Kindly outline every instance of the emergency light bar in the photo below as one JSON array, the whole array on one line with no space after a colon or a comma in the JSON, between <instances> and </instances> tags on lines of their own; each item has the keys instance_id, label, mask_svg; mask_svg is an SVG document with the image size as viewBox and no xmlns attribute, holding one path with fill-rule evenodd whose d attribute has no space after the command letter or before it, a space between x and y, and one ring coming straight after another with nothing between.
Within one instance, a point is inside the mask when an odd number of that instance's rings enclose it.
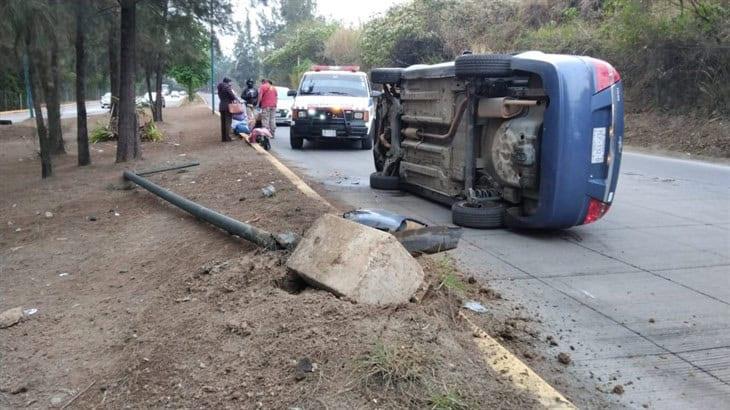
<instances>
[{"instance_id":1,"label":"emergency light bar","mask_svg":"<svg viewBox=\"0 0 730 410\"><path fill-rule=\"evenodd\" d=\"M339 66L317 65L312 65L311 70L316 72L325 71L348 71L355 72L359 71L360 67L353 65Z\"/></svg>"}]
</instances>

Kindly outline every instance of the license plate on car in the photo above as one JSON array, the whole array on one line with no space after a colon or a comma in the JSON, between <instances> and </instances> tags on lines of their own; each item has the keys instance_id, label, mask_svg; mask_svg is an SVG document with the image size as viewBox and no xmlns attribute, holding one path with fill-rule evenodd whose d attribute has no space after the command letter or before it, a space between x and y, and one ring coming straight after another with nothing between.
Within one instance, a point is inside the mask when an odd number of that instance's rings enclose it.
<instances>
[{"instance_id":1,"label":"license plate on car","mask_svg":"<svg viewBox=\"0 0 730 410\"><path fill-rule=\"evenodd\" d=\"M322 136L325 137L336 137L336 130L329 129L325 129L323 130L322 131Z\"/></svg>"}]
</instances>

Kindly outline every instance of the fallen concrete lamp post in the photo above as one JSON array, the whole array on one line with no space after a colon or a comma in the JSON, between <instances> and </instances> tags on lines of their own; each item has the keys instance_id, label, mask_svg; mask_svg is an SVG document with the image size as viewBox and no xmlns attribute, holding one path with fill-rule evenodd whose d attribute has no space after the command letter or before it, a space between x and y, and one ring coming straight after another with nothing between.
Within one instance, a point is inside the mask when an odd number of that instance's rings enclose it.
<instances>
[{"instance_id":1,"label":"fallen concrete lamp post","mask_svg":"<svg viewBox=\"0 0 730 410\"><path fill-rule=\"evenodd\" d=\"M313 286L327 290L337 295L359 303L386 305L407 303L421 286L424 278L423 269L399 240L393 234L331 214L326 214L319 218L299 242L293 233L276 235L211 210L159 186L133 172L125 171L123 177L198 218L237 236L270 250L295 248L287 263L287 267ZM428 227L419 229L396 232L405 245L423 252L428 249L442 250L444 243L452 243L455 247L459 236L447 227Z\"/></svg>"},{"instance_id":2,"label":"fallen concrete lamp post","mask_svg":"<svg viewBox=\"0 0 730 410\"><path fill-rule=\"evenodd\" d=\"M130 171L124 171L123 175L125 179L134 183L196 217L224 230L233 235L238 236L265 248L270 250L285 249L293 247L296 243L294 236L290 233L278 235L275 235L252 225L246 224L198 204L157 185L150 181Z\"/></svg>"}]
</instances>

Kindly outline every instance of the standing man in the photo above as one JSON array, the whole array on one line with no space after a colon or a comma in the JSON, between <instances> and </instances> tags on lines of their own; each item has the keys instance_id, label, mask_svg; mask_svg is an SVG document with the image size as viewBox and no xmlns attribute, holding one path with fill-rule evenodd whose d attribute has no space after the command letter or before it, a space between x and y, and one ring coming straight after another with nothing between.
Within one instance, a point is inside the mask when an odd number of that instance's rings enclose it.
<instances>
[{"instance_id":1,"label":"standing man","mask_svg":"<svg viewBox=\"0 0 730 410\"><path fill-rule=\"evenodd\" d=\"M258 98L259 94L257 89L254 86L254 80L250 78L246 80L246 88L242 91L241 97L247 105L255 106L258 102Z\"/></svg>"},{"instance_id":2,"label":"standing man","mask_svg":"<svg viewBox=\"0 0 730 410\"><path fill-rule=\"evenodd\" d=\"M277 101L277 92L271 81L266 79L262 79L262 84L259 89L259 106L261 109L261 113L263 126L269 130L272 136L275 136L276 124L275 120Z\"/></svg>"},{"instance_id":3,"label":"standing man","mask_svg":"<svg viewBox=\"0 0 730 410\"><path fill-rule=\"evenodd\" d=\"M231 86L231 80L225 76L221 83L217 84L217 92L219 100L219 109L221 120L221 135L223 143L232 141L230 136L232 119L232 114L229 110L229 104L238 100Z\"/></svg>"}]
</instances>

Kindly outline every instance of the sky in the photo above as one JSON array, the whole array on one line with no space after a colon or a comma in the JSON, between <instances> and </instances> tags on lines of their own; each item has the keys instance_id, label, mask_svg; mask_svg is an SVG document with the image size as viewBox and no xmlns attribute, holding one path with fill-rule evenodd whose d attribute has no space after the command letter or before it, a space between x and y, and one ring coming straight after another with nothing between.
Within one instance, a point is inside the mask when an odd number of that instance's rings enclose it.
<instances>
[{"instance_id":1,"label":"sky","mask_svg":"<svg viewBox=\"0 0 730 410\"><path fill-rule=\"evenodd\" d=\"M346 26L357 26L366 22L394 5L403 3L408 0L317 0L317 14L323 16L330 20L335 20ZM233 20L243 26L243 22L245 21L246 11L250 6L249 0L233 0L234 10ZM221 48L226 55L232 56L236 37L235 35L224 35L220 37ZM251 9L251 13L252 18L256 15L255 11Z\"/></svg>"}]
</instances>

